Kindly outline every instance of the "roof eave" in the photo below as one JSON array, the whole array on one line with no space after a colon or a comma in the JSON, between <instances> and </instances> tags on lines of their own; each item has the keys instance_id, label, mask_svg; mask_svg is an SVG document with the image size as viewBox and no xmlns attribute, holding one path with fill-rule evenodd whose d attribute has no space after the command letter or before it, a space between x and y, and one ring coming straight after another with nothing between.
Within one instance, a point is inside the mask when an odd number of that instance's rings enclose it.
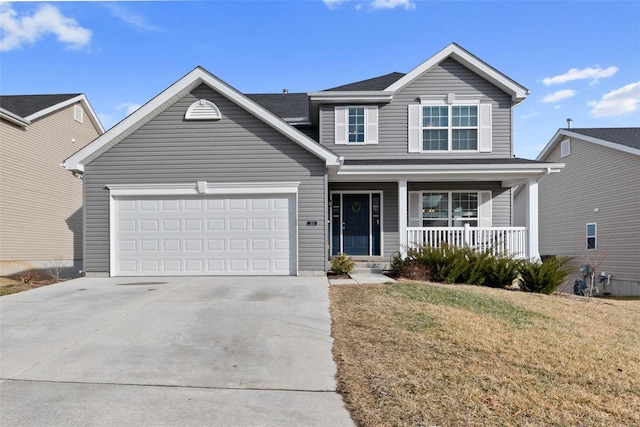
<instances>
[{"instance_id":1,"label":"roof eave","mask_svg":"<svg viewBox=\"0 0 640 427\"><path fill-rule=\"evenodd\" d=\"M5 109L1 108L0 109L0 117L10 122L19 126L23 127L23 128L27 126L31 123L30 121L11 112Z\"/></svg>"},{"instance_id":2,"label":"roof eave","mask_svg":"<svg viewBox=\"0 0 640 427\"><path fill-rule=\"evenodd\" d=\"M156 96L133 113L94 141L67 159L63 164L66 169L77 171L83 171L86 165L148 122L167 106L201 84L205 84L223 95L272 127L290 138L294 141L325 161L326 165L339 165L338 155L323 147L248 97L239 92L201 67L197 67Z\"/></svg>"},{"instance_id":3,"label":"roof eave","mask_svg":"<svg viewBox=\"0 0 640 427\"><path fill-rule=\"evenodd\" d=\"M391 102L393 98L393 91L387 91L329 91L313 92L307 93L311 102L342 102L387 103Z\"/></svg>"}]
</instances>

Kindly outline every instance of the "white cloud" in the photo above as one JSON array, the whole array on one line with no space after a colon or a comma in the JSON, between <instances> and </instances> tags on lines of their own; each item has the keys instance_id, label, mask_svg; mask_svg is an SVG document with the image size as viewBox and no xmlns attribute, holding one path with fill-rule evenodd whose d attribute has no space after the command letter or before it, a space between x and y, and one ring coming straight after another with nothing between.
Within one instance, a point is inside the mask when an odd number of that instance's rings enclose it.
<instances>
[{"instance_id":1,"label":"white cloud","mask_svg":"<svg viewBox=\"0 0 640 427\"><path fill-rule=\"evenodd\" d=\"M129 115L136 111L142 105L134 103L126 102L121 104L116 107L117 110L121 110L125 109L126 110L126 114Z\"/></svg>"},{"instance_id":2,"label":"white cloud","mask_svg":"<svg viewBox=\"0 0 640 427\"><path fill-rule=\"evenodd\" d=\"M614 90L602 96L601 101L591 101L587 104L593 108L589 114L594 117L609 117L621 115L630 112L636 111L640 102L640 81L639 81Z\"/></svg>"},{"instance_id":3,"label":"white cloud","mask_svg":"<svg viewBox=\"0 0 640 427\"><path fill-rule=\"evenodd\" d=\"M335 8L346 1L350 1L348 0L323 0L324 4L330 9L334 9Z\"/></svg>"},{"instance_id":4,"label":"white cloud","mask_svg":"<svg viewBox=\"0 0 640 427\"><path fill-rule=\"evenodd\" d=\"M551 103L555 102L575 96L576 92L575 90L567 89L565 90L561 90L545 96L542 101L544 103Z\"/></svg>"},{"instance_id":5,"label":"white cloud","mask_svg":"<svg viewBox=\"0 0 640 427\"><path fill-rule=\"evenodd\" d=\"M535 112L532 112L520 115L520 119L525 120L526 120L533 117L540 115L540 112L539 112L533 111Z\"/></svg>"},{"instance_id":6,"label":"white cloud","mask_svg":"<svg viewBox=\"0 0 640 427\"><path fill-rule=\"evenodd\" d=\"M8 3L1 3L0 8L0 51L8 51L19 48L24 44L32 44L42 37L48 34L54 34L60 42L66 44L68 48L77 49L89 45L93 31L80 26L75 19L63 16L58 8L48 4L41 5L31 16L27 15L20 16Z\"/></svg>"},{"instance_id":7,"label":"white cloud","mask_svg":"<svg viewBox=\"0 0 640 427\"><path fill-rule=\"evenodd\" d=\"M372 7L375 9L393 9L397 7L403 7L408 10L415 9L415 4L409 0L374 0L372 3Z\"/></svg>"},{"instance_id":8,"label":"white cloud","mask_svg":"<svg viewBox=\"0 0 640 427\"><path fill-rule=\"evenodd\" d=\"M145 32L161 32L165 30L161 28L149 23L144 17L136 14L127 8L126 8L119 3L114 2L104 3L113 16L114 16L131 26L138 31Z\"/></svg>"},{"instance_id":9,"label":"white cloud","mask_svg":"<svg viewBox=\"0 0 640 427\"><path fill-rule=\"evenodd\" d=\"M595 68L588 67L581 70L576 68L572 68L566 73L552 77L544 78L542 81L544 85L549 86L555 84L560 84L575 80L582 80L587 79L591 80L591 84L596 83L601 78L611 77L618 71L618 67L612 66L606 69L603 69L598 66Z\"/></svg>"},{"instance_id":10,"label":"white cloud","mask_svg":"<svg viewBox=\"0 0 640 427\"><path fill-rule=\"evenodd\" d=\"M398 7L403 7L408 10L415 9L415 4L410 0L371 0L369 3L373 9L394 9ZM337 8L340 4L351 1L349 0L323 0L323 2L329 9L333 9ZM355 10L361 10L362 6L362 1L355 6Z\"/></svg>"}]
</instances>

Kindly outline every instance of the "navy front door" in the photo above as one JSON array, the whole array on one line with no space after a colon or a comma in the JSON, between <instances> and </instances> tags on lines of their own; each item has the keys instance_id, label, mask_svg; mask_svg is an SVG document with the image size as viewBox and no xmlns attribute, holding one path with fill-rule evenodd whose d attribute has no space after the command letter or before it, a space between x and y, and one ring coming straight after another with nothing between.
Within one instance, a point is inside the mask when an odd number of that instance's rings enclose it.
<instances>
[{"instance_id":1,"label":"navy front door","mask_svg":"<svg viewBox=\"0 0 640 427\"><path fill-rule=\"evenodd\" d=\"M369 202L370 198L369 194L344 194L342 203L343 235L343 252L349 255L369 255L370 245L370 211Z\"/></svg>"}]
</instances>

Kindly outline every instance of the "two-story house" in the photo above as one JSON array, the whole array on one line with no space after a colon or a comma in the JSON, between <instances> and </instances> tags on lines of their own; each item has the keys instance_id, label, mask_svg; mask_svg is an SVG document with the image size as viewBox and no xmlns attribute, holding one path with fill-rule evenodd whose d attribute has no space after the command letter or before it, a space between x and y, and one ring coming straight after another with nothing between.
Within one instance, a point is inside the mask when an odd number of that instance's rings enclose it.
<instances>
[{"instance_id":1,"label":"two-story house","mask_svg":"<svg viewBox=\"0 0 640 427\"><path fill-rule=\"evenodd\" d=\"M319 92L245 95L198 66L101 137L65 161L65 168L84 176L86 217L85 228L85 270L90 275L146 275L311 274L325 272L328 258L342 252L364 260L383 261L412 244L448 242L506 250L523 257L537 257L537 183L543 176L559 171L563 165L513 158L511 109L525 99L529 91L454 43L406 74L394 73ZM525 185L529 208L525 227L511 227L513 186Z\"/></svg>"},{"instance_id":2,"label":"two-story house","mask_svg":"<svg viewBox=\"0 0 640 427\"><path fill-rule=\"evenodd\" d=\"M83 223L82 200L82 182L59 166L62 161L103 133L103 128L84 94L36 94L32 95L0 95L0 276L7 276L26 270L40 270L55 269L65 276L78 276L82 267L82 233Z\"/></svg>"}]
</instances>

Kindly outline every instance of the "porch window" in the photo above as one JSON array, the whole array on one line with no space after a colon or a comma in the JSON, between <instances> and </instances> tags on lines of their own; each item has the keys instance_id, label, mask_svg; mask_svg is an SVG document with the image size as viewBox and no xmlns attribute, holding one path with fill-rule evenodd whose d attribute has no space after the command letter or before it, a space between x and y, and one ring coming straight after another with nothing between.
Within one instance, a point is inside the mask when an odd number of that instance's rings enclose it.
<instances>
[{"instance_id":1,"label":"porch window","mask_svg":"<svg viewBox=\"0 0 640 427\"><path fill-rule=\"evenodd\" d=\"M409 214L408 227L462 227L466 225L473 227L492 227L492 191L410 191L408 195Z\"/></svg>"},{"instance_id":2,"label":"porch window","mask_svg":"<svg viewBox=\"0 0 640 427\"><path fill-rule=\"evenodd\" d=\"M593 250L597 249L597 223L590 223L586 225L586 250Z\"/></svg>"},{"instance_id":3,"label":"porch window","mask_svg":"<svg viewBox=\"0 0 640 427\"><path fill-rule=\"evenodd\" d=\"M437 193L423 193L422 198L422 227L456 227L468 224L471 226L478 226L478 212L479 214L478 201L479 197L477 192L441 192Z\"/></svg>"}]
</instances>

